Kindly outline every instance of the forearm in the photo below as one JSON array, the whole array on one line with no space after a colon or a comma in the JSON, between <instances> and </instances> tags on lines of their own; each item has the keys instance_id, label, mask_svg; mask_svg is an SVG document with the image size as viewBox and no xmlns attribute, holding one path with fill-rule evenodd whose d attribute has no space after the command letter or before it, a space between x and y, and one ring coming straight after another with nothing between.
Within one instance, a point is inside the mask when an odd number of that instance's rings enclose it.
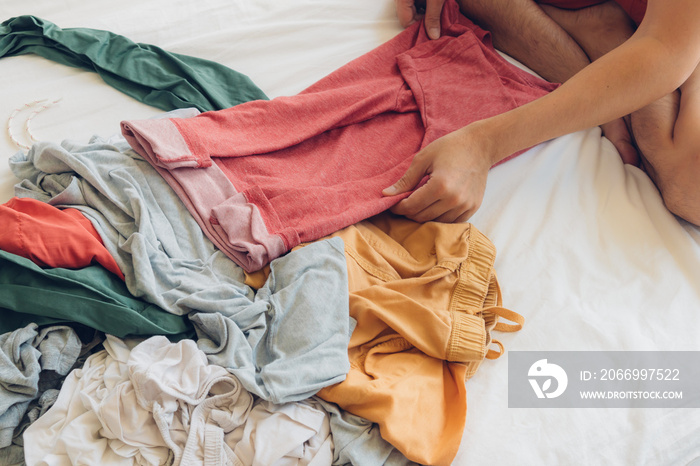
<instances>
[{"instance_id":1,"label":"forearm","mask_svg":"<svg viewBox=\"0 0 700 466\"><path fill-rule=\"evenodd\" d=\"M684 83L700 63L700 44L696 32L700 26L700 3L695 0L649 0L645 19L630 39L586 67L552 93L517 109L480 122L474 130L486 141L484 149L494 163L514 153L555 137L602 124L631 113L672 92Z\"/></svg>"},{"instance_id":2,"label":"forearm","mask_svg":"<svg viewBox=\"0 0 700 466\"><path fill-rule=\"evenodd\" d=\"M479 122L475 129L488 141L490 158L495 163L514 153L555 137L602 124L630 113L673 91L685 79L682 72L670 72L675 68L674 57L669 55L666 46L651 38L629 41L585 68L553 92L535 101L506 113Z\"/></svg>"}]
</instances>

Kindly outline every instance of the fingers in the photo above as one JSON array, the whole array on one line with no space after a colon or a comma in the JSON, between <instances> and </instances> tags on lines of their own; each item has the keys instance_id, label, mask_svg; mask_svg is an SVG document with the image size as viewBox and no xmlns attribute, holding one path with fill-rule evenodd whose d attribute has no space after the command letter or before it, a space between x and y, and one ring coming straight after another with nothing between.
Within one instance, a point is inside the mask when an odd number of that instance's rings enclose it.
<instances>
[{"instance_id":1,"label":"fingers","mask_svg":"<svg viewBox=\"0 0 700 466\"><path fill-rule=\"evenodd\" d=\"M441 33L440 20L441 14L445 0L427 0L424 21L427 34L432 39L438 39Z\"/></svg>"},{"instance_id":2,"label":"fingers","mask_svg":"<svg viewBox=\"0 0 700 466\"><path fill-rule=\"evenodd\" d=\"M414 214L406 214L407 209L402 201L391 208L392 212L398 215L402 215L415 221L421 223L432 221L447 223L460 223L465 222L477 212L478 206L465 210L463 206L459 206L450 210L445 211L444 203L437 201L426 208Z\"/></svg>"},{"instance_id":3,"label":"fingers","mask_svg":"<svg viewBox=\"0 0 700 466\"><path fill-rule=\"evenodd\" d=\"M416 21L417 17L417 11L415 5L414 0L395 0L395 4L397 16L402 27L406 27Z\"/></svg>"},{"instance_id":4,"label":"fingers","mask_svg":"<svg viewBox=\"0 0 700 466\"><path fill-rule=\"evenodd\" d=\"M425 2L425 13L424 17L426 32L431 39L439 39L441 32L440 19L445 0L428 0ZM415 0L395 0L395 4L397 16L402 27L406 27L418 20L420 16L416 7Z\"/></svg>"},{"instance_id":5,"label":"fingers","mask_svg":"<svg viewBox=\"0 0 700 466\"><path fill-rule=\"evenodd\" d=\"M405 216L417 222L438 221L446 223L465 222L478 210L480 205L471 198L467 199L460 197L460 191L450 187L439 178L430 178L427 183L418 189L407 198L396 204L391 210L396 214Z\"/></svg>"},{"instance_id":6,"label":"fingers","mask_svg":"<svg viewBox=\"0 0 700 466\"><path fill-rule=\"evenodd\" d=\"M413 190L420 182L425 175L428 174L428 166L418 154L413 159L410 166L403 176L391 186L383 190L382 193L385 196L391 196L401 194Z\"/></svg>"},{"instance_id":7,"label":"fingers","mask_svg":"<svg viewBox=\"0 0 700 466\"><path fill-rule=\"evenodd\" d=\"M478 130L472 131L472 127L468 126L437 139L415 154L407 171L396 183L383 191L384 196L395 195L412 191L409 196L398 202L391 210L395 213L422 222L437 220L444 222L465 221L478 210L483 199L488 173L492 158L481 148Z\"/></svg>"},{"instance_id":8,"label":"fingers","mask_svg":"<svg viewBox=\"0 0 700 466\"><path fill-rule=\"evenodd\" d=\"M435 221L446 223L463 223L467 221L475 214L479 207L474 208L464 212L460 209L456 209L440 216L435 219Z\"/></svg>"},{"instance_id":9,"label":"fingers","mask_svg":"<svg viewBox=\"0 0 700 466\"><path fill-rule=\"evenodd\" d=\"M464 211L461 208L453 209L442 214L442 209L439 203L435 203L428 208L414 215L409 215L403 214L400 203L391 208L392 212L398 215L402 215L415 221L421 223L432 221L447 223L462 223L468 221L470 217L476 213L477 208L475 208Z\"/></svg>"}]
</instances>

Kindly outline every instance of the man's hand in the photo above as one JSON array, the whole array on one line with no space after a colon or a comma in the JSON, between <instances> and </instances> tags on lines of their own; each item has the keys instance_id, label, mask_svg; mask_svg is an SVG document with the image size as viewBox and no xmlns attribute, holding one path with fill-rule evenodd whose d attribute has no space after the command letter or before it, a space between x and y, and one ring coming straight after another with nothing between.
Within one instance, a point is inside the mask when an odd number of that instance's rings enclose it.
<instances>
[{"instance_id":1,"label":"man's hand","mask_svg":"<svg viewBox=\"0 0 700 466\"><path fill-rule=\"evenodd\" d=\"M394 195L413 190L427 174L429 178L427 182L391 209L394 213L405 216L419 222L438 221L449 223L464 222L472 216L480 206L483 198L488 171L492 164L488 149L484 144L489 141L481 135L474 125L470 125L434 141L416 154L407 172L392 186L383 191L384 195Z\"/></svg>"},{"instance_id":2,"label":"man's hand","mask_svg":"<svg viewBox=\"0 0 700 466\"><path fill-rule=\"evenodd\" d=\"M405 28L422 17L424 10L426 32L431 39L436 39L440 37L441 28L440 27L440 19L441 13L445 0L395 0L396 11L401 26Z\"/></svg>"}]
</instances>

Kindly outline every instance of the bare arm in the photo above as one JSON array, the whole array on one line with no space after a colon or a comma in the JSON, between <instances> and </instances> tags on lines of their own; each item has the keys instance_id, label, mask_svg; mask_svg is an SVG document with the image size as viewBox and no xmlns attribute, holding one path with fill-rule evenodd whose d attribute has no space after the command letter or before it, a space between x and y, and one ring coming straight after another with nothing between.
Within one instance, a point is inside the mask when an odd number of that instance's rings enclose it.
<instances>
[{"instance_id":1,"label":"bare arm","mask_svg":"<svg viewBox=\"0 0 700 466\"><path fill-rule=\"evenodd\" d=\"M509 131L509 138L496 152L494 162L498 161L514 152L560 135L587 128L628 114L650 103L680 87L700 63L700 42L697 31L700 31L700 3L693 0L649 0L647 17L633 36L626 42L586 67L552 93L525 106L495 117L484 126L489 132Z\"/></svg>"}]
</instances>

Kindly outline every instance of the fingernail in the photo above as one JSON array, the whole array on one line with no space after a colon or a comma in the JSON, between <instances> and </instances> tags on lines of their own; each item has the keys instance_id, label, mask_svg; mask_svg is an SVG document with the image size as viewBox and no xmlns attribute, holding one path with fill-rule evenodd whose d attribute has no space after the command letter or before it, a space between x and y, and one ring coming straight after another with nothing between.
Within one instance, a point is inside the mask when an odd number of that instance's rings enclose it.
<instances>
[{"instance_id":1,"label":"fingernail","mask_svg":"<svg viewBox=\"0 0 700 466\"><path fill-rule=\"evenodd\" d=\"M431 27L433 28L429 28L428 33L429 37L432 39L438 39L440 36L440 29L436 27Z\"/></svg>"},{"instance_id":2,"label":"fingernail","mask_svg":"<svg viewBox=\"0 0 700 466\"><path fill-rule=\"evenodd\" d=\"M383 190L383 194L386 195L390 196L391 195L395 195L397 191L396 187L392 186L388 187Z\"/></svg>"}]
</instances>

